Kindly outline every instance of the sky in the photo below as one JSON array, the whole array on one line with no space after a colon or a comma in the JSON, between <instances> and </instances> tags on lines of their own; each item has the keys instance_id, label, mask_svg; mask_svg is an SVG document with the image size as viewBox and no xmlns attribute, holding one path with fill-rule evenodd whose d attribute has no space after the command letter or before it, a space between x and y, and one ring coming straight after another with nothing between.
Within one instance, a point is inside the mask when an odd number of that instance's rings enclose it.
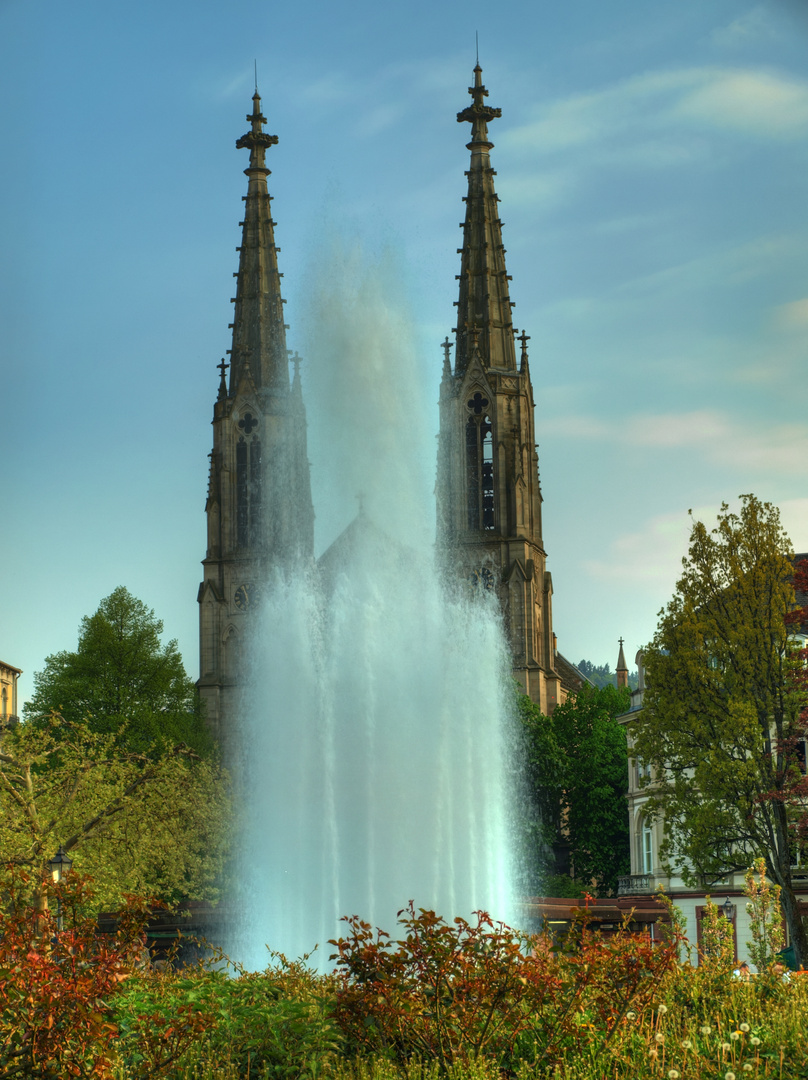
<instances>
[{"instance_id":1,"label":"sky","mask_svg":"<svg viewBox=\"0 0 808 1080\"><path fill-rule=\"evenodd\" d=\"M407 4L169 0L130 3L0 0L0 231L0 321L2 489L0 659L22 669L21 698L28 696L47 655L76 645L79 623L119 584L155 609L195 677L198 663L197 591L205 542L204 504L218 363L227 350L246 156L233 143L246 130L256 65L268 130L280 136L268 159L291 348L302 348L324 236L337 232L366 259L394 260L390 299L416 341L428 426L436 432L442 340L454 325L468 134L454 119L468 101L477 32L488 102L503 111L489 128L517 326L529 333L554 625L564 655L615 666L619 636L629 657L650 638L679 573L692 513L705 520L747 491L778 505L796 550L808 550L808 425L805 376L808 326L808 2L783 0L610 0L411 1ZM315 418L309 417L318 549L331 541L348 509L330 506Z\"/></svg>"}]
</instances>

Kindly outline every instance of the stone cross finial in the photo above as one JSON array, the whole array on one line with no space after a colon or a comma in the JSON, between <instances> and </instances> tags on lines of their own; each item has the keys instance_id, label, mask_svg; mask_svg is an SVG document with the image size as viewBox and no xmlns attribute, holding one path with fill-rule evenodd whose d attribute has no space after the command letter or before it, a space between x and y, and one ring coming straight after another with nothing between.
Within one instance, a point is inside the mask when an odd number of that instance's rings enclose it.
<instances>
[{"instance_id":1,"label":"stone cross finial","mask_svg":"<svg viewBox=\"0 0 808 1080\"><path fill-rule=\"evenodd\" d=\"M253 113L247 115L246 119L251 122L251 130L236 141L236 148L248 148L250 152L250 168L265 169L265 150L278 142L278 136L265 133L262 126L267 122L261 111L261 100L256 88L253 98Z\"/></svg>"},{"instance_id":2,"label":"stone cross finial","mask_svg":"<svg viewBox=\"0 0 808 1080\"><path fill-rule=\"evenodd\" d=\"M501 116L501 109L488 106L484 104L484 98L489 95L481 80L482 69L477 60L474 70L475 81L473 86L468 88L468 92L472 96L473 104L457 114L458 122L466 121L472 123L472 137L470 145L475 144L482 144L489 147L493 145L488 142L487 123L493 119Z\"/></svg>"},{"instance_id":3,"label":"stone cross finial","mask_svg":"<svg viewBox=\"0 0 808 1080\"><path fill-rule=\"evenodd\" d=\"M530 339L530 336L523 330L521 334L517 338L521 344L522 355L523 357L527 355L527 343Z\"/></svg>"},{"instance_id":4,"label":"stone cross finial","mask_svg":"<svg viewBox=\"0 0 808 1080\"><path fill-rule=\"evenodd\" d=\"M452 346L447 335L440 346L444 351L444 361L443 366L444 374L451 374L450 351Z\"/></svg>"},{"instance_id":5,"label":"stone cross finial","mask_svg":"<svg viewBox=\"0 0 808 1080\"><path fill-rule=\"evenodd\" d=\"M226 371L230 365L228 365L223 357L217 367L220 371L220 380L218 394L219 401L227 396L227 388L225 376Z\"/></svg>"}]
</instances>

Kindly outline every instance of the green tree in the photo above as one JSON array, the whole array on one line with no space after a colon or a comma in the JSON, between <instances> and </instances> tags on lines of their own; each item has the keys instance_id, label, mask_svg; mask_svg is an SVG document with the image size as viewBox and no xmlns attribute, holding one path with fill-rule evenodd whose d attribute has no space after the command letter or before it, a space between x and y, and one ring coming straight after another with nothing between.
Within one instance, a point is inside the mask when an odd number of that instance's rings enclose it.
<instances>
[{"instance_id":1,"label":"green tree","mask_svg":"<svg viewBox=\"0 0 808 1080\"><path fill-rule=\"evenodd\" d=\"M211 740L204 726L201 704L196 688L186 672L175 640L161 646L163 624L145 604L131 595L125 587L119 587L103 600L95 614L82 618L76 652L62 651L46 658L44 670L34 676L35 692L22 711L29 720L55 711L73 724L86 719L92 731L114 734L120 746L138 753L159 754L161 747L183 743L204 754L211 750Z\"/></svg>"},{"instance_id":2,"label":"green tree","mask_svg":"<svg viewBox=\"0 0 808 1080\"><path fill-rule=\"evenodd\" d=\"M202 758L185 746L178 746L156 758L122 749L114 734L94 731L86 721L71 721L53 713L36 724L19 723L0 737L0 850L3 862L30 871L35 884L41 883L48 861L61 844L75 861L75 869L93 877L101 906L117 907L126 892L156 896L170 903L181 898L214 899L228 845L231 817L227 780L211 757Z\"/></svg>"},{"instance_id":3,"label":"green tree","mask_svg":"<svg viewBox=\"0 0 808 1080\"><path fill-rule=\"evenodd\" d=\"M655 639L645 652L648 685L643 709L634 725L634 756L654 768L648 811L662 815L666 839L661 855L692 886L707 887L763 857L768 875L781 888L781 897L792 940L800 961L808 961L808 945L791 878L797 840L792 795L801 772L798 752L807 692L796 674L802 660L789 634L788 617L795 609L791 544L781 526L778 508L746 494L736 515L724 503L712 531L696 520L675 595L662 612Z\"/></svg>"},{"instance_id":4,"label":"green tree","mask_svg":"<svg viewBox=\"0 0 808 1080\"><path fill-rule=\"evenodd\" d=\"M556 708L549 718L527 697L520 698L520 714L524 735L525 757L535 822L534 835L546 847L562 834L568 844L575 882L607 894L616 892L618 876L630 872L629 833L626 799L628 784L628 764L625 733L615 718L629 708L629 692L607 685L601 688L585 687Z\"/></svg>"}]
</instances>

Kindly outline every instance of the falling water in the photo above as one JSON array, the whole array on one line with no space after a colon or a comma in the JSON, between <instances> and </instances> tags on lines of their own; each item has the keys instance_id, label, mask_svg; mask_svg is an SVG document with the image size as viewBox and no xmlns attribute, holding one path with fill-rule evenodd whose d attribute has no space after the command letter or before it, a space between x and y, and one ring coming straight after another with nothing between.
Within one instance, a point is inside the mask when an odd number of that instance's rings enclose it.
<instances>
[{"instance_id":1,"label":"falling water","mask_svg":"<svg viewBox=\"0 0 808 1080\"><path fill-rule=\"evenodd\" d=\"M243 734L244 820L241 850L244 921L232 949L247 966L260 969L267 963L266 945L295 958L319 944L319 965L327 967L328 940L341 932L339 917L354 914L389 931L408 900L452 918L482 908L498 918L508 918L511 868L508 839L507 658L495 600L457 583L436 563L434 547L434 441L428 419L437 388L435 374L422 375L406 314L389 302L402 289L387 258L365 271L357 252L332 256L314 281L305 379L315 508L325 530L348 526L315 566L304 566L266 582Z\"/></svg>"}]
</instances>

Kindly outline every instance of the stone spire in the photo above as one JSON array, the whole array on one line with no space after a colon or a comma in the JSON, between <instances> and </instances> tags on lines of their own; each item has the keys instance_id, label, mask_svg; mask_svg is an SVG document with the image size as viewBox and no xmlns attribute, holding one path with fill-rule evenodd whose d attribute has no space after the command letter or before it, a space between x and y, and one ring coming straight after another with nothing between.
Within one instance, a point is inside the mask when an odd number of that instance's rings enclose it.
<instances>
[{"instance_id":1,"label":"stone spire","mask_svg":"<svg viewBox=\"0 0 808 1080\"><path fill-rule=\"evenodd\" d=\"M616 670L617 682L618 689L619 688L628 686L628 677L629 673L623 649L624 641L621 637L619 640L619 653Z\"/></svg>"},{"instance_id":2,"label":"stone spire","mask_svg":"<svg viewBox=\"0 0 808 1080\"><path fill-rule=\"evenodd\" d=\"M488 123L501 115L501 110L486 105L483 100L489 95L481 80L482 69L477 61L474 71L474 85L468 89L473 104L457 114L457 122L471 122L471 141L466 145L471 153L463 237L459 292L455 373L462 374L471 360L474 329L485 369L517 370L510 296L498 207L498 197L494 188L495 170L490 166L489 152L493 146L488 137Z\"/></svg>"},{"instance_id":3,"label":"stone spire","mask_svg":"<svg viewBox=\"0 0 808 1080\"><path fill-rule=\"evenodd\" d=\"M271 173L265 163L266 150L278 142L278 137L262 130L266 120L261 111L261 100L256 88L253 98L253 112L247 116L252 129L236 141L236 148L248 148L250 152L249 167L244 170L248 183L242 232L235 304L229 390L230 396L236 393L243 377L249 372L256 388L283 393L290 389L283 308L274 231L266 177Z\"/></svg>"}]
</instances>

